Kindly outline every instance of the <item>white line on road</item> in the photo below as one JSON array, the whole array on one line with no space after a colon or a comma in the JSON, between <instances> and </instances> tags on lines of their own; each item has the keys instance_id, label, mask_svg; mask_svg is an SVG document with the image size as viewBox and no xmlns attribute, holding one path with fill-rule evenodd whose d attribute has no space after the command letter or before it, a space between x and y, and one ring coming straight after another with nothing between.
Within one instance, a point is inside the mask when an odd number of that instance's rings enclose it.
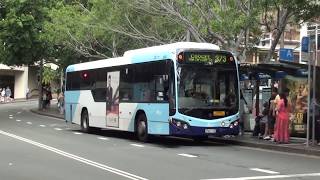
<instances>
[{"instance_id":1,"label":"white line on road","mask_svg":"<svg viewBox=\"0 0 320 180\"><path fill-rule=\"evenodd\" d=\"M21 120L17 119L16 120L17 122L21 122Z\"/></svg>"},{"instance_id":2,"label":"white line on road","mask_svg":"<svg viewBox=\"0 0 320 180\"><path fill-rule=\"evenodd\" d=\"M0 134L14 138L19 140L47 150L71 159L93 166L107 171L133 180L148 180L148 179L129 173L112 167L93 161L84 158L70 153L66 152L50 146L45 145L35 141L25 138L9 133L0 130Z\"/></svg>"},{"instance_id":3,"label":"white line on road","mask_svg":"<svg viewBox=\"0 0 320 180\"><path fill-rule=\"evenodd\" d=\"M110 140L108 138L102 137L97 137L98 139L103 140Z\"/></svg>"},{"instance_id":4,"label":"white line on road","mask_svg":"<svg viewBox=\"0 0 320 180\"><path fill-rule=\"evenodd\" d=\"M74 132L73 134L80 135L84 133L78 132Z\"/></svg>"},{"instance_id":5,"label":"white line on road","mask_svg":"<svg viewBox=\"0 0 320 180\"><path fill-rule=\"evenodd\" d=\"M18 112L17 113L17 114L21 114L21 111L20 111Z\"/></svg>"},{"instance_id":6,"label":"white line on road","mask_svg":"<svg viewBox=\"0 0 320 180\"><path fill-rule=\"evenodd\" d=\"M9 117L10 117L14 116L10 114Z\"/></svg>"},{"instance_id":7,"label":"white line on road","mask_svg":"<svg viewBox=\"0 0 320 180\"><path fill-rule=\"evenodd\" d=\"M33 123L31 122L25 122L30 125Z\"/></svg>"},{"instance_id":8,"label":"white line on road","mask_svg":"<svg viewBox=\"0 0 320 180\"><path fill-rule=\"evenodd\" d=\"M177 155L188 157L194 158L195 157L199 157L194 155L189 154L181 153L183 154L179 154Z\"/></svg>"},{"instance_id":9,"label":"white line on road","mask_svg":"<svg viewBox=\"0 0 320 180\"><path fill-rule=\"evenodd\" d=\"M10 116L9 119L13 119L14 118Z\"/></svg>"},{"instance_id":10,"label":"white line on road","mask_svg":"<svg viewBox=\"0 0 320 180\"><path fill-rule=\"evenodd\" d=\"M46 127L46 125L38 125L41 127Z\"/></svg>"},{"instance_id":11,"label":"white line on road","mask_svg":"<svg viewBox=\"0 0 320 180\"><path fill-rule=\"evenodd\" d=\"M269 170L257 168L250 168L250 170L255 171L266 173L271 174L279 174L281 173Z\"/></svg>"},{"instance_id":12,"label":"white line on road","mask_svg":"<svg viewBox=\"0 0 320 180\"><path fill-rule=\"evenodd\" d=\"M210 179L201 179L204 180L255 180L266 179L270 179L287 178L304 177L316 177L320 176L320 173L309 173L307 174L294 174L282 175L278 175L262 176L245 177L230 178L226 178Z\"/></svg>"},{"instance_id":13,"label":"white line on road","mask_svg":"<svg viewBox=\"0 0 320 180\"><path fill-rule=\"evenodd\" d=\"M140 147L144 147L144 145L138 144L130 144L133 146Z\"/></svg>"},{"instance_id":14,"label":"white line on road","mask_svg":"<svg viewBox=\"0 0 320 180\"><path fill-rule=\"evenodd\" d=\"M55 130L59 131L63 130L60 128L54 128Z\"/></svg>"}]
</instances>

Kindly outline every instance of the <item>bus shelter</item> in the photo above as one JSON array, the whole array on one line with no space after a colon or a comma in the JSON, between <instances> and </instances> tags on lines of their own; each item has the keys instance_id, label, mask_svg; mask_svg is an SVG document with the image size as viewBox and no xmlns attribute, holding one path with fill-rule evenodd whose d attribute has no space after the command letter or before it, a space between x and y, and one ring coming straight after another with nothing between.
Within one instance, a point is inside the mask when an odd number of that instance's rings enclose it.
<instances>
[{"instance_id":1,"label":"bus shelter","mask_svg":"<svg viewBox=\"0 0 320 180\"><path fill-rule=\"evenodd\" d=\"M301 66L283 63L274 63L250 64L240 64L240 85L243 96L247 102L248 110L243 111L244 130L252 131L255 123L254 119L262 112L264 104L269 102L270 96L271 98L272 89L277 88L279 93L286 89L290 91L288 99L290 100L292 104L299 104L292 107L291 114L291 123L290 127L291 135L296 136L303 136L306 131L304 117L306 116L305 112L307 107L307 98L308 94L307 81L307 77L308 73L305 67Z\"/></svg>"}]
</instances>

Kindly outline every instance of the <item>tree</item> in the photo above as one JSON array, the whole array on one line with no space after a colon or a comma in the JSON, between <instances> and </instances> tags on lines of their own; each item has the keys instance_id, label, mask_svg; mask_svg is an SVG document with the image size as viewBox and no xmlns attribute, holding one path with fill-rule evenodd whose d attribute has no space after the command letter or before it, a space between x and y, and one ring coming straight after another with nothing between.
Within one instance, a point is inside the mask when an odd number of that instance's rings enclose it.
<instances>
[{"instance_id":1,"label":"tree","mask_svg":"<svg viewBox=\"0 0 320 180\"><path fill-rule=\"evenodd\" d=\"M32 65L36 63L40 64L40 82L42 81L42 71L43 61L47 56L47 47L46 42L41 40L41 36L43 29L43 22L48 19L47 13L49 8L53 3L49 0L45 1L41 0L2 0L1 5L6 11L2 15L3 19L0 23L0 27L1 51L0 62L9 65ZM39 108L41 108L42 103L42 88L39 82L39 90L40 94L39 99Z\"/></svg>"},{"instance_id":2,"label":"tree","mask_svg":"<svg viewBox=\"0 0 320 180\"><path fill-rule=\"evenodd\" d=\"M265 27L271 32L273 32L274 36L274 40L272 42L271 46L265 59L265 61L270 61L277 45L279 42L280 38L284 31L287 25L291 22L298 24L306 22L316 17L320 17L320 4L311 2L313 1L307 0L265 0L264 5L264 18L263 22ZM271 16L270 14L271 11ZM275 15L276 12L276 17Z\"/></svg>"}]
</instances>

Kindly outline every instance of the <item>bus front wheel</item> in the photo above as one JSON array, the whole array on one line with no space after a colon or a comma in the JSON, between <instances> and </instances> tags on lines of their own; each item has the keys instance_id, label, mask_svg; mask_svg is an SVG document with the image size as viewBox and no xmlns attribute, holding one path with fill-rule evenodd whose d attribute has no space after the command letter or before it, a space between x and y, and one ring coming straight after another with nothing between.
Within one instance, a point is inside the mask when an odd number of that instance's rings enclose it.
<instances>
[{"instance_id":1,"label":"bus front wheel","mask_svg":"<svg viewBox=\"0 0 320 180\"><path fill-rule=\"evenodd\" d=\"M90 132L89 119L88 113L87 110L84 110L81 114L81 131L88 133Z\"/></svg>"},{"instance_id":2,"label":"bus front wheel","mask_svg":"<svg viewBox=\"0 0 320 180\"><path fill-rule=\"evenodd\" d=\"M147 123L147 119L145 115L145 114L142 113L138 116L137 121L137 127L136 132L138 140L143 142L147 142L149 138L148 131Z\"/></svg>"}]
</instances>

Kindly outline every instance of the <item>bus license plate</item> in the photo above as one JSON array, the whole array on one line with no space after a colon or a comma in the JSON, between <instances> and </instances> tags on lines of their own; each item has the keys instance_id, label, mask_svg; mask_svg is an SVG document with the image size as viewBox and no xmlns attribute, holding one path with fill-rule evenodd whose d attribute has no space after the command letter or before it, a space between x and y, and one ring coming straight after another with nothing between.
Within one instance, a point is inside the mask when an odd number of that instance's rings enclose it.
<instances>
[{"instance_id":1,"label":"bus license plate","mask_svg":"<svg viewBox=\"0 0 320 180\"><path fill-rule=\"evenodd\" d=\"M205 129L205 133L208 134L216 133L216 129Z\"/></svg>"}]
</instances>

